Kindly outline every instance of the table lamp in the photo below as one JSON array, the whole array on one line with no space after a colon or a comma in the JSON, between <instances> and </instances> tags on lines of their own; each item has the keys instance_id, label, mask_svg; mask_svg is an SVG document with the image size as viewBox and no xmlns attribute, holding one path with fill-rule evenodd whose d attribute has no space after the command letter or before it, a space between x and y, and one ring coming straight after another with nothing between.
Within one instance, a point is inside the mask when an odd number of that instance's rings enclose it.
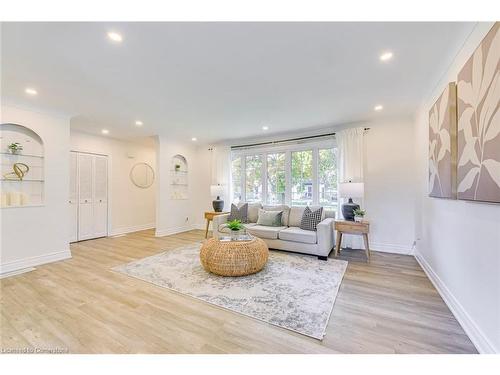
<instances>
[{"instance_id":1,"label":"table lamp","mask_svg":"<svg viewBox=\"0 0 500 375\"><path fill-rule=\"evenodd\" d=\"M219 198L224 194L224 189L222 185L218 184L219 185L211 185L210 188L210 192L212 197L216 197L216 199L212 201L213 208L215 212L222 212L224 205L224 201Z\"/></svg>"},{"instance_id":2,"label":"table lamp","mask_svg":"<svg viewBox=\"0 0 500 375\"><path fill-rule=\"evenodd\" d=\"M359 205L353 202L352 198L362 198L364 195L364 183L354 182L348 181L350 182L339 183L339 196L342 198L348 198L348 203L344 203L342 206L342 214L345 220L354 221L354 210L361 208Z\"/></svg>"}]
</instances>

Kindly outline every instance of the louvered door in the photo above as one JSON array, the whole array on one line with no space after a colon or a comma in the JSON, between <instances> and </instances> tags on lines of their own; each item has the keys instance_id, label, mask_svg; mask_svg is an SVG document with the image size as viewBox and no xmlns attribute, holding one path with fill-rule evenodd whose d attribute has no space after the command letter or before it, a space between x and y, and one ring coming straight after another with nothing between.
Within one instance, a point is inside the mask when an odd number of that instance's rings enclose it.
<instances>
[{"instance_id":1,"label":"louvered door","mask_svg":"<svg viewBox=\"0 0 500 375\"><path fill-rule=\"evenodd\" d=\"M80 153L78 156L78 170L79 192L79 202L78 225L78 240L82 240L94 238L93 209L93 160L94 156L89 154Z\"/></svg>"},{"instance_id":2,"label":"louvered door","mask_svg":"<svg viewBox=\"0 0 500 375\"><path fill-rule=\"evenodd\" d=\"M93 211L94 237L100 237L107 236L107 157L103 156L94 156L93 163Z\"/></svg>"},{"instance_id":3,"label":"louvered door","mask_svg":"<svg viewBox=\"0 0 500 375\"><path fill-rule=\"evenodd\" d=\"M74 242L78 240L78 203L79 205L78 196L78 154L75 152L70 152L70 178L69 201L70 223L70 242Z\"/></svg>"},{"instance_id":4,"label":"louvered door","mask_svg":"<svg viewBox=\"0 0 500 375\"><path fill-rule=\"evenodd\" d=\"M107 194L107 157L93 154L72 152L70 158L71 164L70 175L70 208L72 225L74 222L77 228L76 239L78 241L107 236L107 203L108 199ZM75 241L75 234L73 229L71 235L71 241ZM72 182L73 177L76 182L76 187L73 187ZM73 165L76 165L76 173L73 172ZM77 204L72 204L73 199Z\"/></svg>"}]
</instances>

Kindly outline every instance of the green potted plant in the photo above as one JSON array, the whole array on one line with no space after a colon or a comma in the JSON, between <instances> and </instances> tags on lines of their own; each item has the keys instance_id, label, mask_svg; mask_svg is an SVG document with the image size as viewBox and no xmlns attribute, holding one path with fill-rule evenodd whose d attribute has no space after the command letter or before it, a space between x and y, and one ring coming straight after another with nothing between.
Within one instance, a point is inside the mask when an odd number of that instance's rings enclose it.
<instances>
[{"instance_id":1,"label":"green potted plant","mask_svg":"<svg viewBox=\"0 0 500 375\"><path fill-rule=\"evenodd\" d=\"M362 209L358 208L353 211L354 215L354 220L357 222L361 222L363 219L366 213L365 210L360 210Z\"/></svg>"},{"instance_id":2,"label":"green potted plant","mask_svg":"<svg viewBox=\"0 0 500 375\"><path fill-rule=\"evenodd\" d=\"M18 154L23 150L23 146L19 143L17 142L15 142L8 145L8 149L10 153L14 154Z\"/></svg>"},{"instance_id":3,"label":"green potted plant","mask_svg":"<svg viewBox=\"0 0 500 375\"><path fill-rule=\"evenodd\" d=\"M175 164L175 166L174 167L176 172L180 171L181 165L179 164Z\"/></svg>"},{"instance_id":4,"label":"green potted plant","mask_svg":"<svg viewBox=\"0 0 500 375\"><path fill-rule=\"evenodd\" d=\"M231 239L233 240L237 240L239 233L244 227L242 223L241 224L241 220L235 219L236 220L232 220L227 223L227 228L229 228L231 232Z\"/></svg>"}]
</instances>

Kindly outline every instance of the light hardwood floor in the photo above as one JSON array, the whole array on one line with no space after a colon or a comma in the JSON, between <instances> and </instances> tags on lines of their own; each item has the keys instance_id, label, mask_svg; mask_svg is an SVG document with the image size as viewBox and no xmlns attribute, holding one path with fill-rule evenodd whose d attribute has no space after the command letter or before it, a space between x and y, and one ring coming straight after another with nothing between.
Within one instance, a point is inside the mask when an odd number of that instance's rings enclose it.
<instances>
[{"instance_id":1,"label":"light hardwood floor","mask_svg":"<svg viewBox=\"0 0 500 375\"><path fill-rule=\"evenodd\" d=\"M85 241L71 246L73 259L38 267L35 271L1 280L1 348L56 348L67 349L72 353L475 353L476 350L413 257L376 252L372 252L371 264L366 264L363 251L344 251L341 258L350 261L337 298L324 340L320 341L246 317L112 271L112 267L183 245L203 240L204 232L198 230L155 239L152 229L120 237Z\"/></svg>"}]
</instances>

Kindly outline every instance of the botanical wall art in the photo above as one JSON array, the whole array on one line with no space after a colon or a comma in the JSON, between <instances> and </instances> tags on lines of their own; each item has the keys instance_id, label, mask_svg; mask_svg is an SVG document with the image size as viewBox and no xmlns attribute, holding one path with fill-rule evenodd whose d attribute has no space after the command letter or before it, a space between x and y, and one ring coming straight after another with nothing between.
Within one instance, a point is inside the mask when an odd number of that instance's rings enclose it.
<instances>
[{"instance_id":1,"label":"botanical wall art","mask_svg":"<svg viewBox=\"0 0 500 375\"><path fill-rule=\"evenodd\" d=\"M500 113L499 109L500 91L500 71L499 67L500 49L500 23L497 22L486 36L459 73L457 89L458 129L458 150L457 193L459 199L492 202L500 202Z\"/></svg>"},{"instance_id":2,"label":"botanical wall art","mask_svg":"<svg viewBox=\"0 0 500 375\"><path fill-rule=\"evenodd\" d=\"M456 87L454 83L449 83L444 91L432 107L429 113L429 194L432 197L456 199L456 132L457 128L456 103Z\"/></svg>"}]
</instances>

